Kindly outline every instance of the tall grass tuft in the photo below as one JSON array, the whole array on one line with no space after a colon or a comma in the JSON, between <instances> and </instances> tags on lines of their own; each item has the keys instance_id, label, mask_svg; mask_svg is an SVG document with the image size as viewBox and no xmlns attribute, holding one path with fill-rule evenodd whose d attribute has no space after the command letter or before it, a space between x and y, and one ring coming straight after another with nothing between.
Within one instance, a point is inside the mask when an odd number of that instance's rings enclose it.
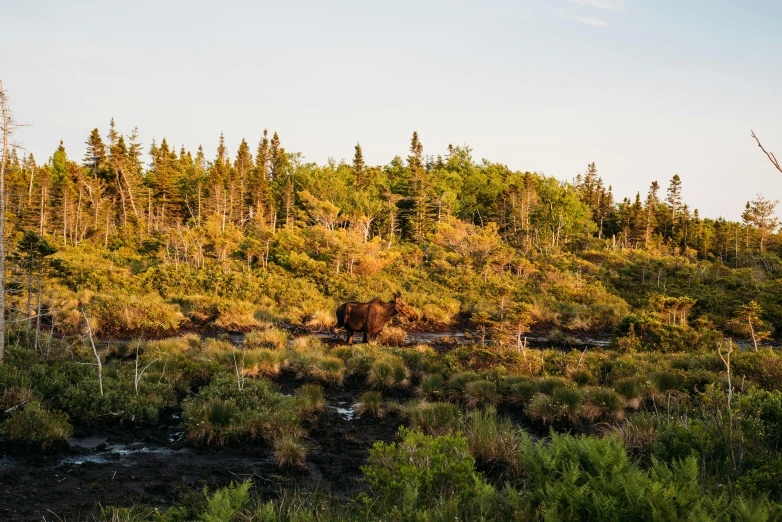
<instances>
[{"instance_id":1,"label":"tall grass tuft","mask_svg":"<svg viewBox=\"0 0 782 522\"><path fill-rule=\"evenodd\" d=\"M284 350L287 346L289 335L287 331L273 327L262 330L253 330L248 332L245 337L244 341L246 348L267 348L277 350Z\"/></svg>"},{"instance_id":2,"label":"tall grass tuft","mask_svg":"<svg viewBox=\"0 0 782 522\"><path fill-rule=\"evenodd\" d=\"M198 419L198 422L193 424L188 431L188 439L195 442L205 442L209 444L224 445L232 433L232 419L239 410L234 399L224 399L217 397L212 397L203 402L193 403L192 410L186 413L194 419Z\"/></svg>"},{"instance_id":3,"label":"tall grass tuft","mask_svg":"<svg viewBox=\"0 0 782 522\"><path fill-rule=\"evenodd\" d=\"M381 393L376 391L367 391L361 395L360 399L354 406L355 411L360 415L368 414L376 418L382 418L385 412L382 406L383 402L383 398Z\"/></svg>"},{"instance_id":4,"label":"tall grass tuft","mask_svg":"<svg viewBox=\"0 0 782 522\"><path fill-rule=\"evenodd\" d=\"M329 356L315 357L310 364L309 372L309 376L325 384L333 386L340 386L343 384L345 375L345 366L341 358Z\"/></svg>"},{"instance_id":5,"label":"tall grass tuft","mask_svg":"<svg viewBox=\"0 0 782 522\"><path fill-rule=\"evenodd\" d=\"M283 468L294 468L307 469L306 457L308 449L308 445L294 434L286 433L276 437L273 441L273 457L278 467Z\"/></svg>"},{"instance_id":6,"label":"tall grass tuft","mask_svg":"<svg viewBox=\"0 0 782 522\"><path fill-rule=\"evenodd\" d=\"M498 417L495 408L491 407L481 410L473 410L466 415L464 431L467 438L471 453L478 459L484 462L491 463L497 462L506 465L510 473L515 476L520 476L523 471L522 453L525 442L529 442L528 437L525 433L515 428L508 419Z\"/></svg>"},{"instance_id":7,"label":"tall grass tuft","mask_svg":"<svg viewBox=\"0 0 782 522\"><path fill-rule=\"evenodd\" d=\"M448 399L453 400L461 400L465 393L467 384L474 381L480 380L480 376L474 372L463 372L454 375L449 379L445 387L445 394Z\"/></svg>"},{"instance_id":8,"label":"tall grass tuft","mask_svg":"<svg viewBox=\"0 0 782 522\"><path fill-rule=\"evenodd\" d=\"M601 419L610 420L619 420L625 417L624 406L625 408L625 400L613 390L605 388L595 388L589 392L586 404L584 410L585 417L591 422Z\"/></svg>"},{"instance_id":9,"label":"tall grass tuft","mask_svg":"<svg viewBox=\"0 0 782 522\"><path fill-rule=\"evenodd\" d=\"M431 402L421 401L403 407L402 412L409 420L412 427L430 435L444 435L456 432L458 429L461 413L458 407L454 404L441 402Z\"/></svg>"},{"instance_id":10,"label":"tall grass tuft","mask_svg":"<svg viewBox=\"0 0 782 522\"><path fill-rule=\"evenodd\" d=\"M313 421L325 408L325 400L322 387L312 384L304 384L295 390L293 408L297 416L305 420Z\"/></svg>"},{"instance_id":11,"label":"tall grass tuft","mask_svg":"<svg viewBox=\"0 0 782 522\"><path fill-rule=\"evenodd\" d=\"M500 396L497 392L496 386L493 382L486 380L476 380L466 384L463 399L468 406L472 408L489 405L494 405L500 400Z\"/></svg>"},{"instance_id":12,"label":"tall grass tuft","mask_svg":"<svg viewBox=\"0 0 782 522\"><path fill-rule=\"evenodd\" d=\"M444 378L439 374L425 375L421 380L420 386L417 390L418 394L428 400L432 401L436 401L442 398L444 393Z\"/></svg>"}]
</instances>

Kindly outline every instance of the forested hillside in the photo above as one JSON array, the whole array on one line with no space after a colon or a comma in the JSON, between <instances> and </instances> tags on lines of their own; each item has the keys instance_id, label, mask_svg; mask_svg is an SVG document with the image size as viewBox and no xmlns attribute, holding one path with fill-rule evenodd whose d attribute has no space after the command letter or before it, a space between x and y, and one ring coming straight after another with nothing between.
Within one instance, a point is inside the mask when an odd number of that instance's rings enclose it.
<instances>
[{"instance_id":1,"label":"forested hillside","mask_svg":"<svg viewBox=\"0 0 782 522\"><path fill-rule=\"evenodd\" d=\"M83 306L95 320L98 333L104 336L157 336L187 329L246 331L267 321L320 328L331 324L334 306L348 299L364 300L402 289L408 301L423 313L418 329L446 329L462 322L491 333L501 342L505 333L528 329L545 334L609 334L624 320L622 333L654 321L685 329L691 344L706 330L719 329L741 338L751 338L749 323L738 318L751 302L756 327L763 331L782 323L781 243L773 203L761 196L747 204L740 223L701 216L683 200L686 183L675 173L669 181L653 180L636 196L619 198L605 185L594 162L569 182L473 158L469 147L453 147L427 155L420 137L414 132L406 157L396 156L383 166L367 165L357 144L352 162L306 163L301 154L286 151L278 134L264 132L256 148L243 139L236 153L228 151L221 135L214 153L171 146L167 137L144 148L136 130L123 135L112 122L105 139L98 128L87 134L86 147L59 145L46 162L12 153L7 164L9 241L13 256L12 315L27 326L61 335L81 331ZM680 321L669 320L671 308L685 310ZM152 161L146 165L142 159L145 149Z\"/></svg>"},{"instance_id":2,"label":"forested hillside","mask_svg":"<svg viewBox=\"0 0 782 522\"><path fill-rule=\"evenodd\" d=\"M278 135L265 133L254 153L244 140L234 156L220 138L215 156L152 142L146 166L137 132L122 136L112 125L106 139L97 128L88 136L84 158L60 145L46 162L12 156L5 171L8 184L9 325L4 364L0 364L0 483L6 494L0 512L5 520L30 520L53 514L63 519L167 522L191 520L779 520L782 515L782 363L776 339L782 325L782 247L773 203L761 197L747 203L741 223L702 217L683 202L685 182L674 174L668 184L651 181L645 194L617 200L592 163L570 182L473 159L468 147L450 147L443 154L427 155L416 132L406 155L381 166L367 165L357 144L352 163L305 164L300 154L286 152ZM340 302L390 296L400 291L417 321L386 325L377 343L348 346L330 334Z\"/></svg>"}]
</instances>

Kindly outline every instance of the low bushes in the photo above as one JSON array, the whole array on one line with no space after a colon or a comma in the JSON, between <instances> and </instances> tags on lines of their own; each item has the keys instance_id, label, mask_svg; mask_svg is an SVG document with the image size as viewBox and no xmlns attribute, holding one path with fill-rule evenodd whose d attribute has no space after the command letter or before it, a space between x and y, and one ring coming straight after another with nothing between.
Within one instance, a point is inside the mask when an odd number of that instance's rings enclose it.
<instances>
[{"instance_id":1,"label":"low bushes","mask_svg":"<svg viewBox=\"0 0 782 522\"><path fill-rule=\"evenodd\" d=\"M483 493L485 489L491 489L474 469L474 461L465 438L459 434L434 437L402 428L400 434L401 442L388 444L378 441L371 449L367 464L362 468L372 493L373 509L380 513L388 513L388 519L394 520L405 519L447 501L468 501Z\"/></svg>"},{"instance_id":2,"label":"low bushes","mask_svg":"<svg viewBox=\"0 0 782 522\"><path fill-rule=\"evenodd\" d=\"M301 423L306 419L312 419L324 406L322 395L313 388L306 388L293 397L282 396L272 384L262 379L245 381L240 388L234 375L220 374L214 378L210 384L194 396L183 400L184 420L188 438L192 441L210 444L222 445L233 439L245 437L272 442L283 436L301 437L305 431Z\"/></svg>"},{"instance_id":3,"label":"low bushes","mask_svg":"<svg viewBox=\"0 0 782 522\"><path fill-rule=\"evenodd\" d=\"M24 406L15 409L0 427L0 432L10 440L38 446L44 450L49 449L53 443L64 440L71 435L73 430L70 424L68 415L59 411L50 411L42 407L39 401L33 400Z\"/></svg>"}]
</instances>

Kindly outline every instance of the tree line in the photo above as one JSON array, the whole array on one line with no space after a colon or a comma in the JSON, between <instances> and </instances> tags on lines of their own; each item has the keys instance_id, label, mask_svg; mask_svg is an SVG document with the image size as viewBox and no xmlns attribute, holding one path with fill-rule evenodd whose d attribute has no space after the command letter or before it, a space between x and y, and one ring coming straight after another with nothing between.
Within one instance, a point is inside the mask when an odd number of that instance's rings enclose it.
<instances>
[{"instance_id":1,"label":"tree line","mask_svg":"<svg viewBox=\"0 0 782 522\"><path fill-rule=\"evenodd\" d=\"M68 155L62 141L47 162L40 164L31 153L20 158L15 148L5 157L9 225L16 231L33 231L61 246L75 246L87 241L106 247L119 244L164 245L166 254L178 262L201 264L209 257L223 262L233 255L262 266L268 258L269 239L281 230L302 226L319 226L331 232L345 231L350 239L362 243L375 239L387 248L397 242L425 243L445 225L458 221L485 229L491 223L504 244L527 253L590 249L604 243L615 249L655 249L695 257L716 257L727 263L738 263L743 256L765 253L780 223L774 215L776 203L761 196L747 204L740 222L702 217L684 201L681 176L674 174L663 194L659 181L652 181L644 195L616 200L611 187L606 187L594 162L568 183L536 173L513 171L503 164L475 160L469 146L449 146L445 154L425 155L421 138L414 131L406 158L398 156L382 167L366 165L360 144L356 144L352 163L331 161L323 165L305 162L301 154L286 151L278 134L264 131L254 151L244 138L235 153L229 153L222 135L211 158L200 145L195 154L181 145L178 151L165 138L148 146L149 164L142 162L143 147L136 129L126 136L117 131L113 119L105 138L97 128L87 135L85 155L79 161Z\"/></svg>"}]
</instances>

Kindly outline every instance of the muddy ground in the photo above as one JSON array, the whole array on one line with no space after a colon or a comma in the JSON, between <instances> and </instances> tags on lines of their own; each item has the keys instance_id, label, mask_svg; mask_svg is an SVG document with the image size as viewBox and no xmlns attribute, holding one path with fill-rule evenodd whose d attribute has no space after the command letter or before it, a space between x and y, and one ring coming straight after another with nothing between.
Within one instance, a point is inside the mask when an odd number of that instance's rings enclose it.
<instances>
[{"instance_id":1,"label":"muddy ground","mask_svg":"<svg viewBox=\"0 0 782 522\"><path fill-rule=\"evenodd\" d=\"M351 407L363 390L359 386L326 390L327 407L310 433L311 451L308 455L306 471L280 471L272 460L270 446L259 442L235 444L222 449L209 449L188 444L185 440L180 410L165 411L158 426L145 428L113 427L78 428L67 443L47 454L35 453L0 439L0 521L53 520L72 521L89 519L99 505L129 506L143 504L164 509L180 500L185 491L207 487L211 490L234 481L252 479L264 495L270 498L286 487L326 486L335 496L345 498L362 488L360 467L366 460L369 447L377 440L392 441L401 422L394 414L381 420L357 417ZM293 385L284 379L280 384L284 392Z\"/></svg>"}]
</instances>

